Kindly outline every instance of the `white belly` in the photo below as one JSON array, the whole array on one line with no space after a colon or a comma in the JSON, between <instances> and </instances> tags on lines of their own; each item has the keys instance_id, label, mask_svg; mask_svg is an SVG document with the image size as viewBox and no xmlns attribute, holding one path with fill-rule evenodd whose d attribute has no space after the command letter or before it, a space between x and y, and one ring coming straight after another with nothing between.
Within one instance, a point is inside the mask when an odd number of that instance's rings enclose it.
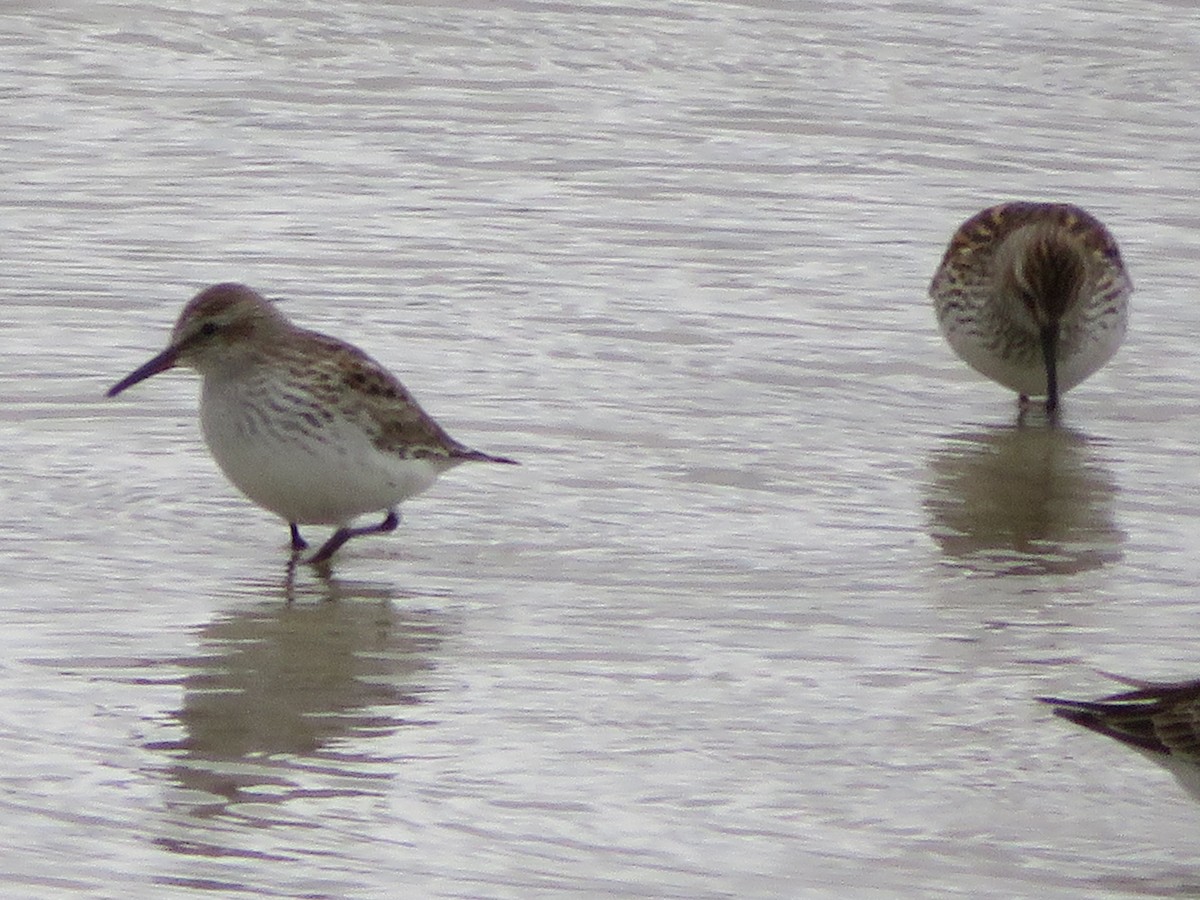
<instances>
[{"instance_id":1,"label":"white belly","mask_svg":"<svg viewBox=\"0 0 1200 900\"><path fill-rule=\"evenodd\" d=\"M248 401L246 385L205 376L201 402L201 425L207 445L226 477L250 500L292 523L342 525L362 514L387 510L430 487L440 473L454 464L450 461L403 457L379 451L359 425L336 415L332 421L315 420L303 407ZM260 386L252 392L258 399L264 394Z\"/></svg>"},{"instance_id":2,"label":"white belly","mask_svg":"<svg viewBox=\"0 0 1200 900\"><path fill-rule=\"evenodd\" d=\"M999 350L997 336L982 332L976 324L942 321L942 331L949 344L961 358L980 373L1013 390L1028 396L1046 395L1047 381L1044 361L1037 337L1030 333L1022 346ZM1066 327L1060 341L1057 371L1060 392L1065 392L1079 384L1106 364L1114 355L1121 344L1125 333L1126 318L1123 311L1120 315L1086 320L1078 325Z\"/></svg>"}]
</instances>

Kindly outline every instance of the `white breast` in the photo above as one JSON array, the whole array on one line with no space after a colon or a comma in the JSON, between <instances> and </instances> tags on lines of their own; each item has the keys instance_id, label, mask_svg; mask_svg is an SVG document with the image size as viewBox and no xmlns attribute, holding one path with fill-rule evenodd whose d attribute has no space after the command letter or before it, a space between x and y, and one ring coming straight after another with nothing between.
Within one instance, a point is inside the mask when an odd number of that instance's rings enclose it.
<instances>
[{"instance_id":1,"label":"white breast","mask_svg":"<svg viewBox=\"0 0 1200 900\"><path fill-rule=\"evenodd\" d=\"M211 373L204 378L201 402L201 428L210 451L227 478L252 501L293 523L343 525L362 514L386 510L429 488L452 461L405 457L379 451L361 425L335 413L330 419L313 411L314 398L296 393L293 385L277 385L264 380L222 378Z\"/></svg>"}]
</instances>

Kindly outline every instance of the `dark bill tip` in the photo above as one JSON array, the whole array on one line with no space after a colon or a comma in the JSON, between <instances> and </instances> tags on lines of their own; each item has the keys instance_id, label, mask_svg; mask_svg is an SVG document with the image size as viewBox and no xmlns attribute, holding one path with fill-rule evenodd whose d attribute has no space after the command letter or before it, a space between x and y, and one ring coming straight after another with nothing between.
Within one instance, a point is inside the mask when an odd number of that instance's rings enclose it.
<instances>
[{"instance_id":1,"label":"dark bill tip","mask_svg":"<svg viewBox=\"0 0 1200 900\"><path fill-rule=\"evenodd\" d=\"M1042 327L1041 337L1044 365L1047 379L1046 402L1046 410L1051 413L1056 412L1059 405L1059 395L1057 373L1057 356L1060 333L1060 327L1057 321Z\"/></svg>"},{"instance_id":2,"label":"dark bill tip","mask_svg":"<svg viewBox=\"0 0 1200 900\"><path fill-rule=\"evenodd\" d=\"M113 386L106 392L106 396L111 398L116 396L129 387L165 370L172 368L176 363L178 355L178 349L173 346L168 348L132 372Z\"/></svg>"}]
</instances>

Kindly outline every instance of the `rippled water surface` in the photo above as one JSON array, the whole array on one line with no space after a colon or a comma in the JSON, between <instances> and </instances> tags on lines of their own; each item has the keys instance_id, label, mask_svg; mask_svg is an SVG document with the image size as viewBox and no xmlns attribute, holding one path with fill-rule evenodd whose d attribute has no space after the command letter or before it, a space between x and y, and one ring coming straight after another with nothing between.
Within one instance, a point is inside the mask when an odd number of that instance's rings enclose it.
<instances>
[{"instance_id":1,"label":"rippled water surface","mask_svg":"<svg viewBox=\"0 0 1200 900\"><path fill-rule=\"evenodd\" d=\"M1200 22L1187 2L1070 2L1066 4L677 2L601 5L536 2L426 5L256 2L49 5L2 11L0 370L0 839L4 896L540 897L1193 896L1200 889L1199 812L1165 774L1131 752L1050 717L1033 697L1105 693L1104 670L1142 677L1200 677L1195 637L1200 556L1198 190ZM300 323L350 339L390 366L456 437L524 465L461 467L408 506L399 532L348 544L329 576L285 572L287 528L229 488L204 450L196 423L196 376L174 371L105 401L104 389L160 349L183 302L202 286L231 278L260 287ZM925 289L951 231L978 208L1008 198L1073 200L1104 219L1120 241L1137 289L1130 339L1112 364L1070 394L1056 430L959 363L938 337Z\"/></svg>"}]
</instances>

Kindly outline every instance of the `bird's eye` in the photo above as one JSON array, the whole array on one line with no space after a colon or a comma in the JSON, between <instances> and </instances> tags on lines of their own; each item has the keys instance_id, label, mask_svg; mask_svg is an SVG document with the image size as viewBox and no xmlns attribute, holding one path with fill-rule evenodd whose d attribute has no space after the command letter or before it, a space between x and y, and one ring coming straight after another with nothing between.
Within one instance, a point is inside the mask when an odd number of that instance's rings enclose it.
<instances>
[{"instance_id":1,"label":"bird's eye","mask_svg":"<svg viewBox=\"0 0 1200 900\"><path fill-rule=\"evenodd\" d=\"M206 322L200 328L199 333L204 336L213 336L218 330L218 325L213 322Z\"/></svg>"}]
</instances>

